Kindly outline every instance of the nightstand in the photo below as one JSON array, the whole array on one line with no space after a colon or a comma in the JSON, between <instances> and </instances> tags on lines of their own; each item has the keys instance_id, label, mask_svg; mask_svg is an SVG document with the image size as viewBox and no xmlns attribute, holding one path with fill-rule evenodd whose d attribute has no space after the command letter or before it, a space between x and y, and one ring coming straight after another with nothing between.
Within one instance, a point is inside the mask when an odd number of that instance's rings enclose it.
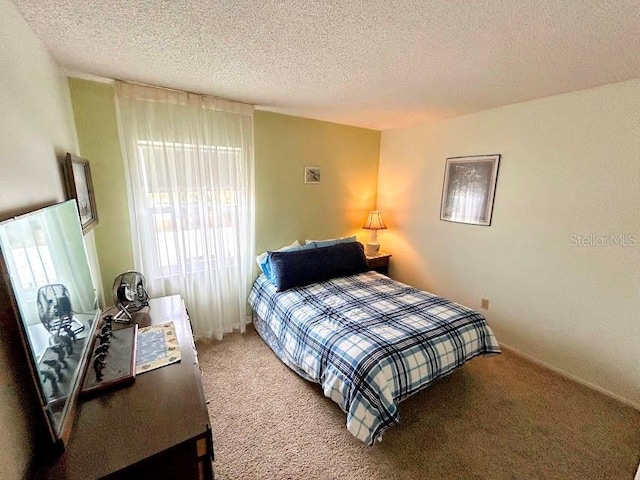
<instances>
[{"instance_id":1,"label":"nightstand","mask_svg":"<svg viewBox=\"0 0 640 480\"><path fill-rule=\"evenodd\" d=\"M388 275L388 270L389 260L392 255L384 252L380 252L375 256L366 256L367 263L370 269L382 274Z\"/></svg>"}]
</instances>

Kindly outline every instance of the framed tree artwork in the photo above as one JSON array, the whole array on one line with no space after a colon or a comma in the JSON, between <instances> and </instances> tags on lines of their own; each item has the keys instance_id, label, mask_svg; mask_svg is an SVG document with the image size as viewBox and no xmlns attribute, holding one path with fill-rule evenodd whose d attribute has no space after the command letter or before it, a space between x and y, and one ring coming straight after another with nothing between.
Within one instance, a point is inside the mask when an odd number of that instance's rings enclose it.
<instances>
[{"instance_id":1,"label":"framed tree artwork","mask_svg":"<svg viewBox=\"0 0 640 480\"><path fill-rule=\"evenodd\" d=\"M91 175L89 161L83 158L67 153L63 165L63 169L67 198L76 200L83 232L85 234L95 227L98 223L98 218Z\"/></svg>"},{"instance_id":2,"label":"framed tree artwork","mask_svg":"<svg viewBox=\"0 0 640 480\"><path fill-rule=\"evenodd\" d=\"M486 226L491 225L492 214L500 157L499 153L492 155L487 155L447 158L445 171L441 205L440 220Z\"/></svg>"}]
</instances>

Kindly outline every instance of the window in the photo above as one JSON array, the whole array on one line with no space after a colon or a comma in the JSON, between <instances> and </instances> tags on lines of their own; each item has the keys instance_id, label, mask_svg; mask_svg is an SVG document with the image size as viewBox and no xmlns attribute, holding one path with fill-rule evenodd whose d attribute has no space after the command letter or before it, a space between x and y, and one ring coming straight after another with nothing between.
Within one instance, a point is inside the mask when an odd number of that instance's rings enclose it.
<instances>
[{"instance_id":1,"label":"window","mask_svg":"<svg viewBox=\"0 0 640 480\"><path fill-rule=\"evenodd\" d=\"M200 146L189 144L146 141L138 141L138 153L143 170L142 175L146 196L151 229L157 269L156 274L161 276L186 274L204 271L207 262L215 268L222 268L236 265L238 261L237 217L236 210L238 196L244 194L234 187L233 174L241 167L242 153L240 148L221 147L212 145ZM217 186L210 182L203 181L203 178L218 179Z\"/></svg>"},{"instance_id":2,"label":"window","mask_svg":"<svg viewBox=\"0 0 640 480\"><path fill-rule=\"evenodd\" d=\"M22 290L31 290L35 289L40 285L57 282L57 277L49 248L47 244L46 235L41 225L36 222L30 222L30 232L12 232L8 235L7 242L11 251L10 257L14 264L14 271L17 272L19 284Z\"/></svg>"},{"instance_id":3,"label":"window","mask_svg":"<svg viewBox=\"0 0 640 480\"><path fill-rule=\"evenodd\" d=\"M227 332L237 329L243 330L248 320L246 302L255 267L253 256L255 237L254 208L253 109L250 105L178 91L115 82L116 107L127 185L133 253L135 269L145 274L147 290L152 297L181 294L189 311L196 336L221 338Z\"/></svg>"}]
</instances>

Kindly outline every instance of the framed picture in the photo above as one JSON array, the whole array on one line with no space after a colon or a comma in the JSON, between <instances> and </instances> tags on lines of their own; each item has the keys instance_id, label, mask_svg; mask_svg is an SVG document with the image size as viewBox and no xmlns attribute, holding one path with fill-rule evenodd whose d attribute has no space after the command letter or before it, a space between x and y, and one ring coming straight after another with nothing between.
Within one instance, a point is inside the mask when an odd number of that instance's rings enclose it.
<instances>
[{"instance_id":1,"label":"framed picture","mask_svg":"<svg viewBox=\"0 0 640 480\"><path fill-rule=\"evenodd\" d=\"M447 158L445 171L441 205L440 219L447 221L487 226L491 225L492 213L500 156L500 154L490 155L459 157Z\"/></svg>"},{"instance_id":2,"label":"framed picture","mask_svg":"<svg viewBox=\"0 0 640 480\"><path fill-rule=\"evenodd\" d=\"M67 195L67 199L76 199L82 228L84 235L98 224L98 219L93 187L89 163L86 159L67 153L63 165L63 171Z\"/></svg>"},{"instance_id":3,"label":"framed picture","mask_svg":"<svg viewBox=\"0 0 640 480\"><path fill-rule=\"evenodd\" d=\"M321 168L316 166L304 166L304 183L321 183Z\"/></svg>"}]
</instances>

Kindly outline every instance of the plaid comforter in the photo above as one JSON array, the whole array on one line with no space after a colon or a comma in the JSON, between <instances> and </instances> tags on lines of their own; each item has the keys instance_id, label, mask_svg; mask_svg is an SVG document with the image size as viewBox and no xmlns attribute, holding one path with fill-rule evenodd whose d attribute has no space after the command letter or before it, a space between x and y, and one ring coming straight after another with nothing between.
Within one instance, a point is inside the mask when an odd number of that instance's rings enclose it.
<instances>
[{"instance_id":1,"label":"plaid comforter","mask_svg":"<svg viewBox=\"0 0 640 480\"><path fill-rule=\"evenodd\" d=\"M389 427L399 420L397 403L451 372L475 356L490 353L500 353L500 348L484 317L479 313L435 295L413 288L374 272L330 280L277 293L275 286L262 275L256 280L249 297L249 303L259 318L254 317L257 330L278 356L295 371L307 379L321 384L325 395L335 401L347 413L347 428L357 438L370 445Z\"/></svg>"}]
</instances>

